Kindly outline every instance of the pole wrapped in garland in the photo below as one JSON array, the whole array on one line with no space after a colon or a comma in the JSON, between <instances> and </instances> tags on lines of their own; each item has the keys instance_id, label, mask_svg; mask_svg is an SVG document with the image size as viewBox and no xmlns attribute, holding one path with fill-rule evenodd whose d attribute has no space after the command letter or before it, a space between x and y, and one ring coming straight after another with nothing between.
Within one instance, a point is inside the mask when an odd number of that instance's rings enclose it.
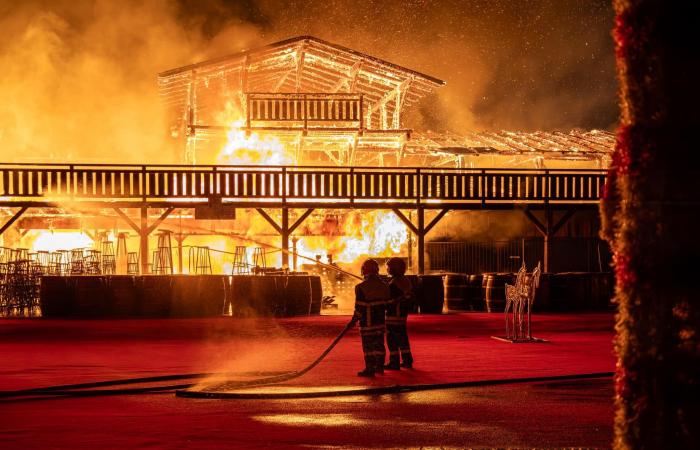
<instances>
[{"instance_id":1,"label":"pole wrapped in garland","mask_svg":"<svg viewBox=\"0 0 700 450\"><path fill-rule=\"evenodd\" d=\"M616 145L601 206L602 234L612 245L618 307L615 348L617 353L615 439L615 448L700 448L700 219L700 46L696 43L700 24L692 6L695 2L656 0L614 0L616 19L614 32L620 88L621 115Z\"/></svg>"}]
</instances>

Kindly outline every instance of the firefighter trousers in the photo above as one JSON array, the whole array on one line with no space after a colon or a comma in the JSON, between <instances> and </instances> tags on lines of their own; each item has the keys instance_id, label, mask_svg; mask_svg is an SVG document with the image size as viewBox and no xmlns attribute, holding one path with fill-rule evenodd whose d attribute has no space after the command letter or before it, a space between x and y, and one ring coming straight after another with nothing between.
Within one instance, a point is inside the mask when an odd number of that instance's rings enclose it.
<instances>
[{"instance_id":1,"label":"firefighter trousers","mask_svg":"<svg viewBox=\"0 0 700 450\"><path fill-rule=\"evenodd\" d=\"M365 363L365 368L372 371L376 371L383 368L386 353L384 345L384 338L385 330L383 324L381 328L377 327L373 327L370 329L360 329L360 333Z\"/></svg>"},{"instance_id":2,"label":"firefighter trousers","mask_svg":"<svg viewBox=\"0 0 700 450\"><path fill-rule=\"evenodd\" d=\"M389 364L394 365L398 365L401 359L405 363L410 365L413 363L413 359L408 338L406 323L394 323L386 325L387 331L386 339L389 352Z\"/></svg>"}]
</instances>

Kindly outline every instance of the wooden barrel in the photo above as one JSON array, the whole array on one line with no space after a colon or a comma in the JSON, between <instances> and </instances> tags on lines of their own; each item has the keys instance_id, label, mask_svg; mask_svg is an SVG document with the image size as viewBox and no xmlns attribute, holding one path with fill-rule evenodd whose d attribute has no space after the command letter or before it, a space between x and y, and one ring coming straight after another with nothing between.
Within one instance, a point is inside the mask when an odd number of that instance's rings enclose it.
<instances>
[{"instance_id":1,"label":"wooden barrel","mask_svg":"<svg viewBox=\"0 0 700 450\"><path fill-rule=\"evenodd\" d=\"M418 287L415 291L420 314L442 314L444 303L444 294L443 275L420 275L419 278L420 281Z\"/></svg>"},{"instance_id":2,"label":"wooden barrel","mask_svg":"<svg viewBox=\"0 0 700 450\"><path fill-rule=\"evenodd\" d=\"M553 274L547 273L543 273L540 277L539 286L536 290L534 300L532 304L532 311L534 312L553 311L551 300L551 290Z\"/></svg>"},{"instance_id":3,"label":"wooden barrel","mask_svg":"<svg viewBox=\"0 0 700 450\"><path fill-rule=\"evenodd\" d=\"M107 313L108 292L106 279L102 276L76 276L71 278L75 281L72 315L76 317L90 318L105 317Z\"/></svg>"},{"instance_id":4,"label":"wooden barrel","mask_svg":"<svg viewBox=\"0 0 700 450\"><path fill-rule=\"evenodd\" d=\"M73 310L74 290L74 282L67 277L59 276L42 276L40 287L40 304L42 317L49 318L62 318L70 316Z\"/></svg>"},{"instance_id":5,"label":"wooden barrel","mask_svg":"<svg viewBox=\"0 0 700 450\"><path fill-rule=\"evenodd\" d=\"M562 312L575 311L595 311L608 310L612 308L611 301L613 294L613 279L611 273L570 272L550 275L549 310Z\"/></svg>"},{"instance_id":6,"label":"wooden barrel","mask_svg":"<svg viewBox=\"0 0 700 450\"><path fill-rule=\"evenodd\" d=\"M206 317L219 316L224 313L224 308L227 303L228 287L229 280L228 276L220 275L200 275L198 280L199 308L195 311L196 317Z\"/></svg>"},{"instance_id":7,"label":"wooden barrel","mask_svg":"<svg viewBox=\"0 0 700 450\"><path fill-rule=\"evenodd\" d=\"M171 316L172 286L172 276L168 275L145 275L136 278L136 286L138 302L137 309L137 315L141 317L162 318Z\"/></svg>"},{"instance_id":8,"label":"wooden barrel","mask_svg":"<svg viewBox=\"0 0 700 450\"><path fill-rule=\"evenodd\" d=\"M171 317L211 317L223 315L226 303L228 290L228 276L220 275L173 275L172 280Z\"/></svg>"},{"instance_id":9,"label":"wooden barrel","mask_svg":"<svg viewBox=\"0 0 700 450\"><path fill-rule=\"evenodd\" d=\"M285 317L320 314L320 309L322 294L320 277L304 275L233 275L231 279L231 299L233 315L237 317Z\"/></svg>"},{"instance_id":10,"label":"wooden barrel","mask_svg":"<svg viewBox=\"0 0 700 450\"><path fill-rule=\"evenodd\" d=\"M483 279L482 283L484 294L485 305L488 312L503 312L505 308L505 284L513 284L514 278L514 274L510 273L488 273L483 275Z\"/></svg>"},{"instance_id":11,"label":"wooden barrel","mask_svg":"<svg viewBox=\"0 0 700 450\"><path fill-rule=\"evenodd\" d=\"M237 317L268 317L281 315L281 302L283 299L279 296L274 295L275 286L274 285L275 281L264 275L233 275L231 283L231 290L233 315Z\"/></svg>"},{"instance_id":12,"label":"wooden barrel","mask_svg":"<svg viewBox=\"0 0 700 450\"><path fill-rule=\"evenodd\" d=\"M483 275L479 274L467 275L467 289L466 296L468 309L472 311L484 311L486 310L482 287L483 279Z\"/></svg>"},{"instance_id":13,"label":"wooden barrel","mask_svg":"<svg viewBox=\"0 0 700 450\"><path fill-rule=\"evenodd\" d=\"M447 274L444 278L444 297L446 305L448 311L465 311L470 309L469 306L468 296L469 280L467 275L459 274Z\"/></svg>"},{"instance_id":14,"label":"wooden barrel","mask_svg":"<svg viewBox=\"0 0 700 450\"><path fill-rule=\"evenodd\" d=\"M418 299L419 293L421 289L421 278L417 275L406 275L410 282L414 293L414 297L415 301L409 306L409 313L413 314L417 314L419 311ZM389 276L386 280L388 281Z\"/></svg>"},{"instance_id":15,"label":"wooden barrel","mask_svg":"<svg viewBox=\"0 0 700 450\"><path fill-rule=\"evenodd\" d=\"M285 300L283 316L288 317L295 316L316 315L320 314L320 298L321 292L320 281L320 277L300 276L281 276L276 278L278 284L276 288L282 295Z\"/></svg>"},{"instance_id":16,"label":"wooden barrel","mask_svg":"<svg viewBox=\"0 0 700 450\"><path fill-rule=\"evenodd\" d=\"M132 317L137 313L138 299L138 295L136 283L136 277L127 275L116 275L107 277L107 295L108 301L106 309L108 316L115 317Z\"/></svg>"}]
</instances>

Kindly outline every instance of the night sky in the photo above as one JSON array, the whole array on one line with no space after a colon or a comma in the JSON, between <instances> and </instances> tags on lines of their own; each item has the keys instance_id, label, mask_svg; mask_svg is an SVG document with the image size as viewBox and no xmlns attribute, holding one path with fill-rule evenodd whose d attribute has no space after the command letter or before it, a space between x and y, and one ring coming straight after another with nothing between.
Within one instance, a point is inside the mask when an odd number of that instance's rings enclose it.
<instances>
[{"instance_id":1,"label":"night sky","mask_svg":"<svg viewBox=\"0 0 700 450\"><path fill-rule=\"evenodd\" d=\"M184 22L197 23L205 34L214 36L235 21L251 23L258 29L263 43L301 34L312 34L442 78L448 83L439 95L442 108L426 106L427 127L436 128L476 127L490 129L507 129L612 128L617 120L615 65L611 32L614 15L611 2L597 0L544 0L522 1L470 0L416 1L327 0L314 2L304 1L234 1L202 3L194 0L184 0L180 3Z\"/></svg>"}]
</instances>

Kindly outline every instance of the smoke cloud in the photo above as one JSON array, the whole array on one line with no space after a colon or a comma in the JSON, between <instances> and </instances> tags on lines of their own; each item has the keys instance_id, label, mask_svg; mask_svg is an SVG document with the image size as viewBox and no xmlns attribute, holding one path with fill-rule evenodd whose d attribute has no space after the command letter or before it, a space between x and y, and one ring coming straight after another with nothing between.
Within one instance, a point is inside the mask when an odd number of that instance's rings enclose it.
<instances>
[{"instance_id":1,"label":"smoke cloud","mask_svg":"<svg viewBox=\"0 0 700 450\"><path fill-rule=\"evenodd\" d=\"M238 50L256 40L258 36L254 26L242 23L216 26L221 31L213 34L205 17L197 14L185 14L186 5L164 0L138 1L132 0L116 1L36 1L14 2L2 0L0 4L0 26L5 37L0 43L0 153L4 161L35 161L144 162L174 162L174 155L166 151L166 126L157 90L156 75L160 71L187 63L193 60Z\"/></svg>"},{"instance_id":2,"label":"smoke cloud","mask_svg":"<svg viewBox=\"0 0 700 450\"><path fill-rule=\"evenodd\" d=\"M610 128L617 120L614 56L610 33L614 16L609 2L597 0L535 0L527 2L472 0L387 0L259 1L189 0L112 1L28 0L21 2L0 0L0 26L5 37L0 43L0 155L3 161L174 162L178 159L168 148L167 129L157 91L156 74L161 71L297 35L311 34L444 79L448 84L408 113L406 125L419 129L463 131L477 129L520 129Z\"/></svg>"},{"instance_id":3,"label":"smoke cloud","mask_svg":"<svg viewBox=\"0 0 700 450\"><path fill-rule=\"evenodd\" d=\"M470 240L474 241L505 240L515 237L526 235L532 230L532 225L520 211L453 211L440 220L431 232L428 241L459 241Z\"/></svg>"}]
</instances>

